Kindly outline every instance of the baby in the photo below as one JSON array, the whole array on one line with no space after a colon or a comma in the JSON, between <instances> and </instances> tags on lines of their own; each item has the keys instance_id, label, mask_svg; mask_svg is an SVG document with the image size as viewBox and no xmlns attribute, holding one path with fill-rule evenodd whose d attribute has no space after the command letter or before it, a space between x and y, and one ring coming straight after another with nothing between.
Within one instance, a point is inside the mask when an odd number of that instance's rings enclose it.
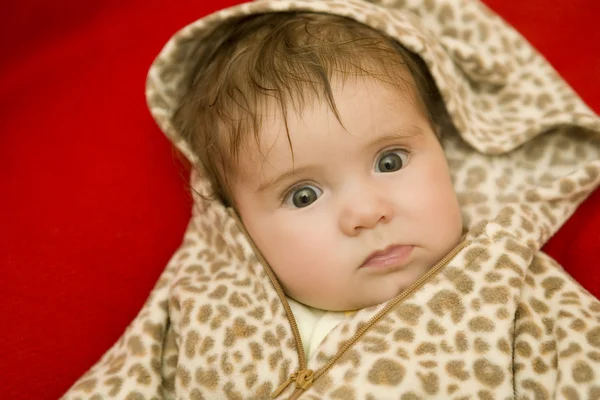
<instances>
[{"instance_id":1,"label":"baby","mask_svg":"<svg viewBox=\"0 0 600 400\"><path fill-rule=\"evenodd\" d=\"M181 30L169 41L150 69L146 94L152 115L167 135L198 167L192 176L196 207L183 240L137 318L104 357L68 392L65 398L188 399L419 399L600 398L600 304L539 248L600 182L600 121L527 43L481 4L471 0L387 2L382 6L358 0L263 0L220 11Z\"/></svg>"},{"instance_id":2,"label":"baby","mask_svg":"<svg viewBox=\"0 0 600 400\"><path fill-rule=\"evenodd\" d=\"M274 273L288 296L306 305L324 310L354 310L385 302L415 282L459 243L462 231L461 214L439 137L443 132L439 94L422 62L391 39L359 23L337 16L312 13L271 13L220 26L208 40L219 41L212 54L201 57L191 86L174 117L176 127L198 156L204 171L209 171L214 194L237 211L249 235Z\"/></svg>"}]
</instances>

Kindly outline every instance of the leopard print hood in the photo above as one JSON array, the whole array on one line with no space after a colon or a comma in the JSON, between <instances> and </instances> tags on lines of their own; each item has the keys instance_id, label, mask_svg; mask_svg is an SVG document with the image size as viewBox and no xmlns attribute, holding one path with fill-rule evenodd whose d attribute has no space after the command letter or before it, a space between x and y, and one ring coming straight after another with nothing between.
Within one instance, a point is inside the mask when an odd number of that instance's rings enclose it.
<instances>
[{"instance_id":1,"label":"leopard print hood","mask_svg":"<svg viewBox=\"0 0 600 400\"><path fill-rule=\"evenodd\" d=\"M443 140L455 187L461 206L465 227L469 229L479 222L502 216L508 225L512 216L525 211L516 209L527 203L532 208L524 212L538 214L540 218L534 233L513 224L529 240L532 247L538 249L554 234L598 184L600 152L600 120L582 101L539 53L534 49L513 29L479 2L470 0L444 0L380 1L339 0L317 1L307 0L251 2L216 12L183 28L172 37L157 57L148 74L146 96L151 113L165 134L193 164L195 157L173 126L170 119L184 90L194 63L186 61L207 33L215 26L227 19L261 13L291 11L308 11L334 14L350 18L387 34L424 59L436 81L458 134L446 134ZM197 175L192 183L197 187L207 183ZM219 203L208 207L223 208Z\"/></svg>"},{"instance_id":2,"label":"leopard print hood","mask_svg":"<svg viewBox=\"0 0 600 400\"><path fill-rule=\"evenodd\" d=\"M513 29L476 0L383 0L370 2L355 0L279 0L254 2L219 11L185 27L173 36L150 67L146 94L151 113L167 136L194 163L195 158L170 122L190 70L189 55L206 34L225 19L259 13L296 10L332 13L350 18L388 34L422 57L435 79L457 131L442 138L467 229L464 241L417 281L388 302L359 310L333 328L307 359L293 312L277 280L234 217L218 202L206 203L196 196L193 213L181 246L176 250L139 314L111 349L64 395L63 399L334 399L600 399L600 303L575 281L554 261L539 249L600 183L600 121L544 59ZM190 180L196 189L208 183L196 172Z\"/></svg>"}]
</instances>

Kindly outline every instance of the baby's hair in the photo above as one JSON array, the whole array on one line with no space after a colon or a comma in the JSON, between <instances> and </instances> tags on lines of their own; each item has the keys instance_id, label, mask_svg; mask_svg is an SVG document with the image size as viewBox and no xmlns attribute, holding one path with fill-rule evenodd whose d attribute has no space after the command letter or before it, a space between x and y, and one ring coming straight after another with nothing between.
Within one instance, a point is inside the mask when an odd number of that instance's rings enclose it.
<instances>
[{"instance_id":1,"label":"baby's hair","mask_svg":"<svg viewBox=\"0 0 600 400\"><path fill-rule=\"evenodd\" d=\"M331 86L332 79L339 79L342 83L351 77L369 77L396 88L403 94L411 93L412 84L401 71L409 71L418 92L412 94L418 103L417 108L422 111L434 127L439 125L438 117L444 113L440 95L423 61L394 40L367 26L347 18L326 14L303 12L282 12L255 15L231 20L221 24L199 43L198 50L191 54L195 61L190 80L172 119L174 126L199 159L198 166L211 183L211 193L202 195L207 199L217 198L229 205L233 205L230 187L240 153L252 137L260 150L260 131L262 120L269 112L269 107L280 112L287 127L287 116L289 111L300 113L308 102L325 101L342 125L336 106ZM287 137L293 154L288 130Z\"/></svg>"}]
</instances>

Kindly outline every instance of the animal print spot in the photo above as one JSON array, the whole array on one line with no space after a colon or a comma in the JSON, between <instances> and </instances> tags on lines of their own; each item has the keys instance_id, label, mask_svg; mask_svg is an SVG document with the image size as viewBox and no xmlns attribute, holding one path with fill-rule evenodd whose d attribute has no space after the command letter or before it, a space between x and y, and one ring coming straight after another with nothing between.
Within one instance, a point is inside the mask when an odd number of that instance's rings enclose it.
<instances>
[{"instance_id":1,"label":"animal print spot","mask_svg":"<svg viewBox=\"0 0 600 400\"><path fill-rule=\"evenodd\" d=\"M189 371L185 368L181 366L178 366L176 374L177 378L181 383L181 384L184 388L188 387L191 381L191 375Z\"/></svg>"},{"instance_id":2,"label":"animal print spot","mask_svg":"<svg viewBox=\"0 0 600 400\"><path fill-rule=\"evenodd\" d=\"M551 397L550 396L547 390L537 382L536 382L532 380L524 380L522 384L523 388L534 392L534 398L537 399L548 399Z\"/></svg>"},{"instance_id":3,"label":"animal print spot","mask_svg":"<svg viewBox=\"0 0 600 400\"><path fill-rule=\"evenodd\" d=\"M485 275L486 282L493 283L497 282L502 279L502 275L496 272L490 272Z\"/></svg>"},{"instance_id":4,"label":"animal print spot","mask_svg":"<svg viewBox=\"0 0 600 400\"><path fill-rule=\"evenodd\" d=\"M439 389L439 380L437 374L432 372L426 374L418 373L418 376L421 381L422 388L427 394L432 395L438 393Z\"/></svg>"},{"instance_id":5,"label":"animal print spot","mask_svg":"<svg viewBox=\"0 0 600 400\"><path fill-rule=\"evenodd\" d=\"M146 351L140 337L136 335L137 336L132 336L128 341L128 347L131 351L133 355L138 356L142 356L146 354Z\"/></svg>"},{"instance_id":6,"label":"animal print spot","mask_svg":"<svg viewBox=\"0 0 600 400\"><path fill-rule=\"evenodd\" d=\"M226 375L231 375L234 370L233 364L229 361L229 353L226 353L222 355L221 360L221 371Z\"/></svg>"},{"instance_id":7,"label":"animal print spot","mask_svg":"<svg viewBox=\"0 0 600 400\"><path fill-rule=\"evenodd\" d=\"M428 342L426 342L421 344L416 348L415 354L419 355L428 354L436 354L437 348L435 344Z\"/></svg>"},{"instance_id":8,"label":"animal print spot","mask_svg":"<svg viewBox=\"0 0 600 400\"><path fill-rule=\"evenodd\" d=\"M454 377L462 381L464 381L470 378L469 372L465 370L465 365L464 361L450 361L446 366L446 370L450 376Z\"/></svg>"},{"instance_id":9,"label":"animal print spot","mask_svg":"<svg viewBox=\"0 0 600 400\"><path fill-rule=\"evenodd\" d=\"M237 363L238 363L242 362L243 358L243 356L241 352L239 351L235 351L233 354L234 361Z\"/></svg>"},{"instance_id":10,"label":"animal print spot","mask_svg":"<svg viewBox=\"0 0 600 400\"><path fill-rule=\"evenodd\" d=\"M528 261L532 254L532 250L526 246L520 244L514 240L513 241L512 239L507 241L506 246L505 245L506 250L518 255L524 260Z\"/></svg>"},{"instance_id":11,"label":"animal print spot","mask_svg":"<svg viewBox=\"0 0 600 400\"><path fill-rule=\"evenodd\" d=\"M518 277L522 276L522 271L520 267L515 263L505 254L502 254L498 259L495 265L495 269L501 270L502 269L509 269L515 272Z\"/></svg>"},{"instance_id":12,"label":"animal print spot","mask_svg":"<svg viewBox=\"0 0 600 400\"><path fill-rule=\"evenodd\" d=\"M520 323L516 330L516 335L519 336L523 334L527 333L534 337L534 338L539 339L542 334L542 330L538 325L533 322L528 322Z\"/></svg>"},{"instance_id":13,"label":"animal print spot","mask_svg":"<svg viewBox=\"0 0 600 400\"><path fill-rule=\"evenodd\" d=\"M511 278L510 278L508 282L510 286L514 288L519 289L523 286L523 281L519 278L513 277ZM527 277L526 278L527 280Z\"/></svg>"},{"instance_id":14,"label":"animal print spot","mask_svg":"<svg viewBox=\"0 0 600 400\"><path fill-rule=\"evenodd\" d=\"M550 318L543 318L542 321L544 325L546 334L550 334L553 332L554 328L554 320Z\"/></svg>"},{"instance_id":15,"label":"animal print spot","mask_svg":"<svg viewBox=\"0 0 600 400\"><path fill-rule=\"evenodd\" d=\"M380 320L378 324L374 325L371 329L371 332L376 333L382 335L386 335L392 332L393 328L391 324L389 324L389 321L384 319L385 320Z\"/></svg>"},{"instance_id":16,"label":"animal print spot","mask_svg":"<svg viewBox=\"0 0 600 400\"><path fill-rule=\"evenodd\" d=\"M522 341L518 341L515 347L515 348L520 357L527 358L529 358L532 353L532 349L528 342Z\"/></svg>"},{"instance_id":17,"label":"animal print spot","mask_svg":"<svg viewBox=\"0 0 600 400\"><path fill-rule=\"evenodd\" d=\"M410 359L409 353L404 349L402 348L398 348L396 352L396 355L401 358L406 360Z\"/></svg>"},{"instance_id":18,"label":"animal print spot","mask_svg":"<svg viewBox=\"0 0 600 400\"><path fill-rule=\"evenodd\" d=\"M364 343L364 351L371 353L382 353L386 352L389 348L388 344L383 338L375 337L368 336L363 339Z\"/></svg>"},{"instance_id":19,"label":"animal print spot","mask_svg":"<svg viewBox=\"0 0 600 400\"><path fill-rule=\"evenodd\" d=\"M405 373L405 368L401 365L392 360L383 358L376 361L369 371L367 377L370 382L377 385L397 386L403 380Z\"/></svg>"},{"instance_id":20,"label":"animal print spot","mask_svg":"<svg viewBox=\"0 0 600 400\"><path fill-rule=\"evenodd\" d=\"M562 340L566 338L567 334L567 332L563 329L560 327L559 326L556 330L556 337L560 340Z\"/></svg>"},{"instance_id":21,"label":"animal print spot","mask_svg":"<svg viewBox=\"0 0 600 400\"><path fill-rule=\"evenodd\" d=\"M150 373L143 365L138 363L133 365L128 371L127 375L130 377L137 376L136 382L143 385L149 385L152 379Z\"/></svg>"},{"instance_id":22,"label":"animal print spot","mask_svg":"<svg viewBox=\"0 0 600 400\"><path fill-rule=\"evenodd\" d=\"M249 326L243 318L236 318L232 327L228 327L225 334L224 343L225 346L230 347L234 344L237 339L247 339L253 336L257 331L257 327L250 325Z\"/></svg>"},{"instance_id":23,"label":"animal print spot","mask_svg":"<svg viewBox=\"0 0 600 400\"><path fill-rule=\"evenodd\" d=\"M234 390L234 385L232 382L228 382L223 388L228 400L243 400L243 396L237 391Z\"/></svg>"},{"instance_id":24,"label":"animal print spot","mask_svg":"<svg viewBox=\"0 0 600 400\"><path fill-rule=\"evenodd\" d=\"M474 286L474 282L466 273L461 270L457 268L446 268L445 274L451 281L456 289L460 292L464 294L468 294L472 291Z\"/></svg>"},{"instance_id":25,"label":"animal print spot","mask_svg":"<svg viewBox=\"0 0 600 400\"><path fill-rule=\"evenodd\" d=\"M454 353L454 348L445 341L447 340L442 340L440 344L440 346L441 350L445 352L445 353L452 354Z\"/></svg>"},{"instance_id":26,"label":"animal print spot","mask_svg":"<svg viewBox=\"0 0 600 400\"><path fill-rule=\"evenodd\" d=\"M586 323L582 320L578 318L579 319L574 320L570 325L570 328L574 330L575 331L580 332L584 331L587 327Z\"/></svg>"},{"instance_id":27,"label":"animal print spot","mask_svg":"<svg viewBox=\"0 0 600 400\"><path fill-rule=\"evenodd\" d=\"M434 320L430 320L427 325L427 328L429 335L433 336L438 335L442 335L444 334L446 330L438 323Z\"/></svg>"},{"instance_id":28,"label":"animal print spot","mask_svg":"<svg viewBox=\"0 0 600 400\"><path fill-rule=\"evenodd\" d=\"M600 352L592 351L587 353L587 357L596 362L600 362Z\"/></svg>"},{"instance_id":29,"label":"animal print spot","mask_svg":"<svg viewBox=\"0 0 600 400\"><path fill-rule=\"evenodd\" d=\"M465 268L472 271L476 272L481 269L481 265L491 257L487 249L482 247L475 247L469 250L465 254Z\"/></svg>"},{"instance_id":30,"label":"animal print spot","mask_svg":"<svg viewBox=\"0 0 600 400\"><path fill-rule=\"evenodd\" d=\"M530 299L529 303L535 312L544 314L548 312L549 310L548 306L544 303L543 302L536 299L537 298L534 298Z\"/></svg>"},{"instance_id":31,"label":"animal print spot","mask_svg":"<svg viewBox=\"0 0 600 400\"><path fill-rule=\"evenodd\" d=\"M203 324L208 322L212 313L212 307L209 305L204 305L199 308L197 315L197 321Z\"/></svg>"},{"instance_id":32,"label":"animal print spot","mask_svg":"<svg viewBox=\"0 0 600 400\"><path fill-rule=\"evenodd\" d=\"M479 166L475 166L470 168L467 170L466 187L471 190L477 189L477 186L483 182L487 179L487 171L483 167Z\"/></svg>"},{"instance_id":33,"label":"animal print spot","mask_svg":"<svg viewBox=\"0 0 600 400\"><path fill-rule=\"evenodd\" d=\"M490 392L485 390L480 390L478 393L478 398L481 400L491 400L495 399L494 395Z\"/></svg>"},{"instance_id":34,"label":"animal print spot","mask_svg":"<svg viewBox=\"0 0 600 400\"><path fill-rule=\"evenodd\" d=\"M451 24L455 17L454 12L451 6L447 4L443 4L440 8L439 13L439 19L442 23L443 24Z\"/></svg>"},{"instance_id":35,"label":"animal print spot","mask_svg":"<svg viewBox=\"0 0 600 400\"><path fill-rule=\"evenodd\" d=\"M562 194L568 194L573 192L576 188L574 182L569 179L562 179L560 182L560 190Z\"/></svg>"},{"instance_id":36,"label":"animal print spot","mask_svg":"<svg viewBox=\"0 0 600 400\"><path fill-rule=\"evenodd\" d=\"M460 297L457 293L447 290L442 290L435 295L427 304L431 310L435 314L441 317L443 317L446 311L450 312L453 323L458 324L462 319L465 312L465 308Z\"/></svg>"},{"instance_id":37,"label":"animal print spot","mask_svg":"<svg viewBox=\"0 0 600 400\"><path fill-rule=\"evenodd\" d=\"M351 400L356 398L356 396L355 392L353 388L349 386L344 386L337 389L331 393L332 398L334 399L347 400Z\"/></svg>"},{"instance_id":38,"label":"animal print spot","mask_svg":"<svg viewBox=\"0 0 600 400\"><path fill-rule=\"evenodd\" d=\"M119 377L111 377L104 382L105 385L110 387L112 388L108 391L109 396L117 396L122 388L123 384L123 379Z\"/></svg>"},{"instance_id":39,"label":"animal print spot","mask_svg":"<svg viewBox=\"0 0 600 400\"><path fill-rule=\"evenodd\" d=\"M505 308L499 308L496 313L496 317L501 320L505 320L509 318L510 318L510 314L508 310Z\"/></svg>"},{"instance_id":40,"label":"animal print spot","mask_svg":"<svg viewBox=\"0 0 600 400\"><path fill-rule=\"evenodd\" d=\"M192 332L189 332L185 340L185 353L186 357L191 358L193 358L199 338L198 332L194 331L190 331Z\"/></svg>"},{"instance_id":41,"label":"animal print spot","mask_svg":"<svg viewBox=\"0 0 600 400\"><path fill-rule=\"evenodd\" d=\"M413 326L417 324L421 315L424 313L419 306L410 304L404 304L396 308L396 315L403 321L408 324Z\"/></svg>"},{"instance_id":42,"label":"animal print spot","mask_svg":"<svg viewBox=\"0 0 600 400\"><path fill-rule=\"evenodd\" d=\"M277 350L270 355L269 354L268 360L269 364L273 366L275 366L283 359L283 355L281 351L282 350ZM283 382L286 378L287 380L287 376L282 379Z\"/></svg>"},{"instance_id":43,"label":"animal print spot","mask_svg":"<svg viewBox=\"0 0 600 400\"><path fill-rule=\"evenodd\" d=\"M513 215L514 217L515 211L515 210L510 207L504 207L498 214L497 219L498 223L504 227L509 227L513 225L512 220Z\"/></svg>"},{"instance_id":44,"label":"animal print spot","mask_svg":"<svg viewBox=\"0 0 600 400\"><path fill-rule=\"evenodd\" d=\"M430 360L428 361L420 361L419 364L425 368L433 368L437 367L438 363L435 361Z\"/></svg>"},{"instance_id":45,"label":"animal print spot","mask_svg":"<svg viewBox=\"0 0 600 400\"><path fill-rule=\"evenodd\" d=\"M571 312L565 310L561 310L558 314L558 317L561 318L574 318L573 312L572 314Z\"/></svg>"},{"instance_id":46,"label":"animal print spot","mask_svg":"<svg viewBox=\"0 0 600 400\"><path fill-rule=\"evenodd\" d=\"M205 370L203 368L199 368L196 372L195 377L197 382L202 386L211 390L215 390L218 385L219 381L219 375L217 371L213 369Z\"/></svg>"},{"instance_id":47,"label":"animal print spot","mask_svg":"<svg viewBox=\"0 0 600 400\"><path fill-rule=\"evenodd\" d=\"M580 360L575 362L573 367L572 374L573 378L577 383L581 383L592 382L594 379L594 372L592 368L584 361Z\"/></svg>"},{"instance_id":48,"label":"animal print spot","mask_svg":"<svg viewBox=\"0 0 600 400\"><path fill-rule=\"evenodd\" d=\"M475 376L480 382L492 388L496 388L498 386L503 382L504 378L504 373L500 367L494 364L487 360L483 359L479 359L474 362L473 368Z\"/></svg>"},{"instance_id":49,"label":"animal print spot","mask_svg":"<svg viewBox=\"0 0 600 400\"><path fill-rule=\"evenodd\" d=\"M466 336L464 332L460 331L456 333L455 339L455 343L457 348L459 352L464 352L468 350L468 341Z\"/></svg>"},{"instance_id":50,"label":"animal print spot","mask_svg":"<svg viewBox=\"0 0 600 400\"><path fill-rule=\"evenodd\" d=\"M506 354L510 354L511 350L510 344L509 343L506 339L502 338L498 340L497 347L500 351Z\"/></svg>"},{"instance_id":51,"label":"animal print spot","mask_svg":"<svg viewBox=\"0 0 600 400\"><path fill-rule=\"evenodd\" d=\"M356 371L352 370L348 370L344 375L344 381L350 383L354 382L357 378L358 374Z\"/></svg>"},{"instance_id":52,"label":"animal print spot","mask_svg":"<svg viewBox=\"0 0 600 400\"><path fill-rule=\"evenodd\" d=\"M158 323L154 324L149 321L144 322L144 327L143 329L144 333L148 335L152 338L158 341L162 341L164 332L163 327L161 323Z\"/></svg>"},{"instance_id":53,"label":"animal print spot","mask_svg":"<svg viewBox=\"0 0 600 400\"><path fill-rule=\"evenodd\" d=\"M210 337L206 337L202 342L201 346L200 347L200 355L205 355L214 347L215 341L214 339Z\"/></svg>"},{"instance_id":54,"label":"animal print spot","mask_svg":"<svg viewBox=\"0 0 600 400\"><path fill-rule=\"evenodd\" d=\"M229 304L230 304L234 307L239 308L247 306L248 304L245 300L240 297L239 293L235 292L230 295L229 300Z\"/></svg>"},{"instance_id":55,"label":"animal print spot","mask_svg":"<svg viewBox=\"0 0 600 400\"><path fill-rule=\"evenodd\" d=\"M597 327L592 329L586 334L586 338L589 344L593 346L593 347L600 348L600 327Z\"/></svg>"},{"instance_id":56,"label":"animal print spot","mask_svg":"<svg viewBox=\"0 0 600 400\"><path fill-rule=\"evenodd\" d=\"M481 338L477 338L474 343L474 347L477 353L481 354L486 353L489 349L490 347L488 343L482 339Z\"/></svg>"},{"instance_id":57,"label":"animal print spot","mask_svg":"<svg viewBox=\"0 0 600 400\"><path fill-rule=\"evenodd\" d=\"M580 398L577 392L574 388L570 386L567 386L562 389L562 394L566 400L580 400Z\"/></svg>"},{"instance_id":58,"label":"animal print spot","mask_svg":"<svg viewBox=\"0 0 600 400\"><path fill-rule=\"evenodd\" d=\"M94 389L96 387L97 381L96 379L87 379L78 383L73 389L77 391L82 391L86 393L91 393Z\"/></svg>"},{"instance_id":59,"label":"animal print spot","mask_svg":"<svg viewBox=\"0 0 600 400\"><path fill-rule=\"evenodd\" d=\"M262 360L263 358L263 353L262 348L260 344L256 342L252 342L249 344L250 348L250 352L254 361Z\"/></svg>"},{"instance_id":60,"label":"animal print spot","mask_svg":"<svg viewBox=\"0 0 600 400\"><path fill-rule=\"evenodd\" d=\"M246 378L245 382L248 389L252 388L257 382L258 380L258 376L255 372L256 368L254 364L249 364L241 370L242 374L246 374Z\"/></svg>"},{"instance_id":61,"label":"animal print spot","mask_svg":"<svg viewBox=\"0 0 600 400\"><path fill-rule=\"evenodd\" d=\"M544 342L540 346L540 351L542 355L553 352L556 350L556 343L552 340Z\"/></svg>"},{"instance_id":62,"label":"animal print spot","mask_svg":"<svg viewBox=\"0 0 600 400\"><path fill-rule=\"evenodd\" d=\"M548 299L552 298L554 294L562 288L564 284L564 280L562 278L554 277L550 277L545 279L541 283L541 285L545 290L544 294L547 300Z\"/></svg>"},{"instance_id":63,"label":"animal print spot","mask_svg":"<svg viewBox=\"0 0 600 400\"><path fill-rule=\"evenodd\" d=\"M254 318L258 320L262 320L263 319L265 310L264 309L262 306L258 306L252 311L247 315L249 315Z\"/></svg>"},{"instance_id":64,"label":"animal print spot","mask_svg":"<svg viewBox=\"0 0 600 400\"><path fill-rule=\"evenodd\" d=\"M545 363L540 357L536 357L533 361L532 364L534 371L540 374L543 374L548 371L548 367Z\"/></svg>"},{"instance_id":65,"label":"animal print spot","mask_svg":"<svg viewBox=\"0 0 600 400\"><path fill-rule=\"evenodd\" d=\"M145 400L145 397L140 393L136 391L135 392L131 392L126 396L125 400Z\"/></svg>"},{"instance_id":66,"label":"animal print spot","mask_svg":"<svg viewBox=\"0 0 600 400\"><path fill-rule=\"evenodd\" d=\"M495 326L493 321L486 317L480 316L474 318L469 321L469 328L474 332L489 332L493 331Z\"/></svg>"},{"instance_id":67,"label":"animal print spot","mask_svg":"<svg viewBox=\"0 0 600 400\"><path fill-rule=\"evenodd\" d=\"M533 233L535 228L533 223L527 219L523 218L521 218L521 228L527 232L532 233Z\"/></svg>"}]
</instances>

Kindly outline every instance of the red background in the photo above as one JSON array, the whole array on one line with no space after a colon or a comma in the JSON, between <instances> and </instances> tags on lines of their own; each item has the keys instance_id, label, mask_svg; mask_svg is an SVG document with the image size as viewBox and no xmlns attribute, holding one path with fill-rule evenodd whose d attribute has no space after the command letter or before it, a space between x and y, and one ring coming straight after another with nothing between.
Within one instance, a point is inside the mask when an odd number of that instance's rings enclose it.
<instances>
[{"instance_id":1,"label":"red background","mask_svg":"<svg viewBox=\"0 0 600 400\"><path fill-rule=\"evenodd\" d=\"M190 21L238 1L147 1L7 0L0 5L0 292L0 399L56 399L111 346L136 314L168 259L180 242L189 214L190 200L186 190L187 169L172 152L170 145L153 122L145 106L144 84L147 68L172 33ZM593 109L600 111L600 31L597 27L600 5L597 0L530 0L520 3L503 0L485 1L514 25L542 52ZM545 248L594 294L600 296L600 191L596 191Z\"/></svg>"}]
</instances>

